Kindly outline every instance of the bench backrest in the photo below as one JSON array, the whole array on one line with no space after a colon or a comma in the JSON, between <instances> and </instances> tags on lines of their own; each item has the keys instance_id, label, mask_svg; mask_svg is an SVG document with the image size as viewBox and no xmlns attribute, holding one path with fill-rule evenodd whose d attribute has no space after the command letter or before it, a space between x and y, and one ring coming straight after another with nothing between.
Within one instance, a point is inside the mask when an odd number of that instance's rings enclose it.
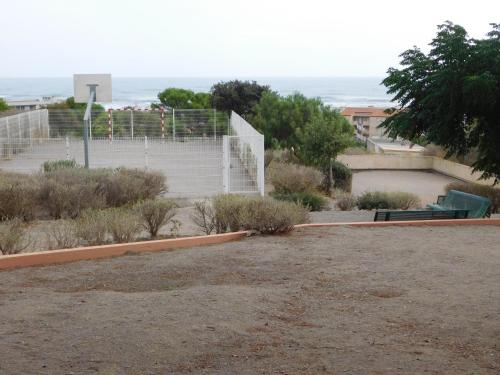
<instances>
[{"instance_id":1,"label":"bench backrest","mask_svg":"<svg viewBox=\"0 0 500 375\"><path fill-rule=\"evenodd\" d=\"M406 210L399 211L389 210L377 210L374 217L374 221L398 221L421 220L433 220L456 219L466 219L468 216L468 210L449 210L445 211L437 210L436 211L430 210L414 210L410 211Z\"/></svg>"},{"instance_id":2,"label":"bench backrest","mask_svg":"<svg viewBox=\"0 0 500 375\"><path fill-rule=\"evenodd\" d=\"M469 211L468 218L481 218L487 215L489 209L491 205L491 201L487 198L463 192L455 190L450 190L446 196L440 206L450 209L461 209Z\"/></svg>"}]
</instances>

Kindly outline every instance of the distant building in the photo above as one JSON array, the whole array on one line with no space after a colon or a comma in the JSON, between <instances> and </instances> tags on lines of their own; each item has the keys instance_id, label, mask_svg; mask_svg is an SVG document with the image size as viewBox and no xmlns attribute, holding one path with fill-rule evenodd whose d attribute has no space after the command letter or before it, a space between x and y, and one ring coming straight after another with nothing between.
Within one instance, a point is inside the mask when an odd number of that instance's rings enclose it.
<instances>
[{"instance_id":1,"label":"distant building","mask_svg":"<svg viewBox=\"0 0 500 375\"><path fill-rule=\"evenodd\" d=\"M362 139L373 137L382 137L384 130L377 127L390 115L386 113L384 108L368 107L364 107L360 108L356 107L346 107L341 113L356 129L358 137Z\"/></svg>"},{"instance_id":2,"label":"distant building","mask_svg":"<svg viewBox=\"0 0 500 375\"><path fill-rule=\"evenodd\" d=\"M34 110L44 108L48 105L58 103L62 101L62 99L58 99L52 96L47 96L40 99L13 100L6 100L7 105L13 109L21 111Z\"/></svg>"}]
</instances>

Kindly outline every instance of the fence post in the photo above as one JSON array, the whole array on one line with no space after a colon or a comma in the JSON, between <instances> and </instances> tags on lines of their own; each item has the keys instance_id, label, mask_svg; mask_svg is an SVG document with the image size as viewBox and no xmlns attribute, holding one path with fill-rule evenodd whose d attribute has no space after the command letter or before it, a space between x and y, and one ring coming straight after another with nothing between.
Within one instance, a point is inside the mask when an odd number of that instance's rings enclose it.
<instances>
[{"instance_id":1,"label":"fence post","mask_svg":"<svg viewBox=\"0 0 500 375\"><path fill-rule=\"evenodd\" d=\"M130 112L131 130L131 138L134 139L134 122L133 111L131 108Z\"/></svg>"},{"instance_id":2,"label":"fence post","mask_svg":"<svg viewBox=\"0 0 500 375\"><path fill-rule=\"evenodd\" d=\"M41 112L39 109L38 114L38 130L39 130L38 134L38 138L42 138L43 136L41 128ZM39 142L40 144L40 141Z\"/></svg>"},{"instance_id":3,"label":"fence post","mask_svg":"<svg viewBox=\"0 0 500 375\"><path fill-rule=\"evenodd\" d=\"M223 192L225 193L229 193L230 191L230 157L229 140L229 136L225 135L223 137L223 154L222 158L223 164L222 162L223 184Z\"/></svg>"},{"instance_id":4,"label":"fence post","mask_svg":"<svg viewBox=\"0 0 500 375\"><path fill-rule=\"evenodd\" d=\"M217 123L217 122L216 118L217 114L216 108L214 108L214 135L214 140L216 140Z\"/></svg>"},{"instance_id":5,"label":"fence post","mask_svg":"<svg viewBox=\"0 0 500 375\"><path fill-rule=\"evenodd\" d=\"M265 153L264 148L264 137L263 135L257 138L259 139L258 143L257 150L258 155L256 159L257 161L257 172L258 186L260 193L261 196L264 196L265 192L265 166L264 157Z\"/></svg>"},{"instance_id":6,"label":"fence post","mask_svg":"<svg viewBox=\"0 0 500 375\"><path fill-rule=\"evenodd\" d=\"M28 126L29 134L30 148L32 148L32 136L31 119L31 112L32 111L28 112Z\"/></svg>"},{"instance_id":7,"label":"fence post","mask_svg":"<svg viewBox=\"0 0 500 375\"><path fill-rule=\"evenodd\" d=\"M6 126L7 138L9 142L10 140L10 128L9 121L9 117L10 116L6 117Z\"/></svg>"},{"instance_id":8,"label":"fence post","mask_svg":"<svg viewBox=\"0 0 500 375\"><path fill-rule=\"evenodd\" d=\"M148 141L147 136L144 136L144 144L145 150L144 154L145 156L145 169L148 169Z\"/></svg>"},{"instance_id":9,"label":"fence post","mask_svg":"<svg viewBox=\"0 0 500 375\"><path fill-rule=\"evenodd\" d=\"M173 140L175 143L176 134L175 130L176 126L175 121L175 110L173 107L172 112L172 130Z\"/></svg>"},{"instance_id":10,"label":"fence post","mask_svg":"<svg viewBox=\"0 0 500 375\"><path fill-rule=\"evenodd\" d=\"M21 131L21 114L19 114L17 115L18 121L18 139L20 140L22 138Z\"/></svg>"},{"instance_id":11,"label":"fence post","mask_svg":"<svg viewBox=\"0 0 500 375\"><path fill-rule=\"evenodd\" d=\"M66 154L66 160L70 160L69 143L69 139L67 135L65 138Z\"/></svg>"}]
</instances>

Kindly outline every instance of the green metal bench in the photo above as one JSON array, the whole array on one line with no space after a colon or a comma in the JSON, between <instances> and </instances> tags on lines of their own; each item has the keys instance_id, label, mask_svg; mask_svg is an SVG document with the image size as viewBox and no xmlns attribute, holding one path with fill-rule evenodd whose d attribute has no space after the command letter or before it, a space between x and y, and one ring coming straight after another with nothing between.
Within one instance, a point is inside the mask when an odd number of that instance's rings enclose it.
<instances>
[{"instance_id":1,"label":"green metal bench","mask_svg":"<svg viewBox=\"0 0 500 375\"><path fill-rule=\"evenodd\" d=\"M374 217L374 221L400 221L423 220L434 220L457 219L467 219L469 211L461 209L455 209L453 210L396 210L377 210Z\"/></svg>"},{"instance_id":2,"label":"green metal bench","mask_svg":"<svg viewBox=\"0 0 500 375\"><path fill-rule=\"evenodd\" d=\"M487 198L463 192L455 190L450 190L446 196L438 196L438 199L436 203L427 205L427 208L433 211L465 210L468 210L468 218L481 218L490 216L491 201Z\"/></svg>"}]
</instances>

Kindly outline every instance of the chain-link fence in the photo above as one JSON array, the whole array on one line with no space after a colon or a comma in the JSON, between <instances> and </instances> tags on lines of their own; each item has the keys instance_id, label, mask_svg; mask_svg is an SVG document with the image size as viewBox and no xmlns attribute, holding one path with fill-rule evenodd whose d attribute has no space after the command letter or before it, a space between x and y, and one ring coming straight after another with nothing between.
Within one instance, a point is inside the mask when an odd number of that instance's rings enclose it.
<instances>
[{"instance_id":1,"label":"chain-link fence","mask_svg":"<svg viewBox=\"0 0 500 375\"><path fill-rule=\"evenodd\" d=\"M170 196L189 197L209 196L221 192L256 193L264 194L264 162L263 137L237 114L233 113L230 118L226 113L211 110L134 111L130 110L92 111L89 133L89 163L91 168L106 167L144 168L163 172L166 176ZM83 130L83 110L62 110L51 109L27 112L12 116L0 118L0 170L31 172L39 171L44 161L66 159L75 161L79 164L84 165Z\"/></svg>"}]
</instances>

